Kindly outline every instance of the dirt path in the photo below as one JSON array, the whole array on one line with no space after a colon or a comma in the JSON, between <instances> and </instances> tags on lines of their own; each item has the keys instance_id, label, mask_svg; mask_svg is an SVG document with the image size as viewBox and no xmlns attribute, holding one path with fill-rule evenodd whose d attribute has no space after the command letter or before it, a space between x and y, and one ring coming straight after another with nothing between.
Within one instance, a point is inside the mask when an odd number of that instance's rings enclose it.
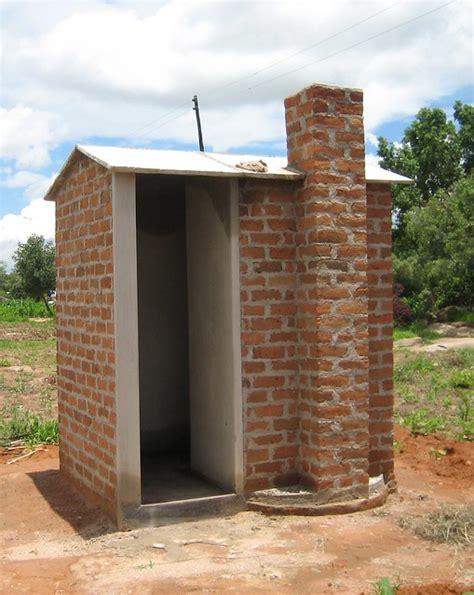
<instances>
[{"instance_id":1,"label":"dirt path","mask_svg":"<svg viewBox=\"0 0 474 595\"><path fill-rule=\"evenodd\" d=\"M470 337L461 337L451 338L445 337L432 341L425 345L420 338L404 339L397 341L393 344L397 352L407 348L409 351L431 353L454 349L474 349L474 338Z\"/></svg>"},{"instance_id":2,"label":"dirt path","mask_svg":"<svg viewBox=\"0 0 474 595\"><path fill-rule=\"evenodd\" d=\"M437 583L441 589L433 593L449 593L447 583L474 587L474 567L471 551L424 542L396 524L400 518L436 509L442 502L462 502L474 496L471 470L474 463L474 444L463 443L447 474L439 467L425 464L419 453L429 451L432 444L416 438L413 443L400 434L397 438L406 445L397 463L399 493L391 497L385 508L357 514L316 518L294 517L266 517L249 511L225 518L204 519L127 532L116 532L96 510L88 509L58 474L57 449L53 448L12 465L0 465L0 491L2 498L0 536L0 593L67 594L71 593L142 594L195 592L216 593L374 593L373 586L383 576L391 577L392 584L425 584L421 593L428 593L426 583ZM446 466L446 456L440 464Z\"/></svg>"}]
</instances>

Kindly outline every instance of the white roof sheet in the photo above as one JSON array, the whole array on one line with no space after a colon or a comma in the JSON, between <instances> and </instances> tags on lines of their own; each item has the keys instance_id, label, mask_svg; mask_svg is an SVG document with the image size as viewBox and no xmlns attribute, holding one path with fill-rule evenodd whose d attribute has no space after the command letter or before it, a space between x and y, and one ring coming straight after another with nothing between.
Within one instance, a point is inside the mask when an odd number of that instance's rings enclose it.
<instances>
[{"instance_id":1,"label":"white roof sheet","mask_svg":"<svg viewBox=\"0 0 474 595\"><path fill-rule=\"evenodd\" d=\"M285 157L272 157L249 155L241 155L188 151L130 148L99 146L77 145L55 180L45 195L45 200L53 200L57 190L66 174L74 153L78 151L89 157L111 171L118 172L129 172L203 176L236 177L243 178L248 177L274 179L298 180L304 178L304 173L289 168ZM366 165L366 180L372 182L401 183L413 183L410 179L385 170L377 166ZM237 167L239 163L262 160L266 166L266 171L251 171Z\"/></svg>"},{"instance_id":2,"label":"white roof sheet","mask_svg":"<svg viewBox=\"0 0 474 595\"><path fill-rule=\"evenodd\" d=\"M276 157L260 157L249 155L236 155L189 151L128 148L77 145L77 149L91 158L114 171L130 171L146 173L165 173L185 175L209 175L241 177L254 177L298 179L302 177L301 173L287 168L287 159ZM247 171L236 167L237 164L246 161L257 161L261 159L267 164L267 172L259 172Z\"/></svg>"},{"instance_id":3,"label":"white roof sheet","mask_svg":"<svg viewBox=\"0 0 474 595\"><path fill-rule=\"evenodd\" d=\"M366 180L369 182L379 182L403 184L412 184L415 182L410 178L406 177L384 169L376 165L368 164L366 161Z\"/></svg>"}]
</instances>

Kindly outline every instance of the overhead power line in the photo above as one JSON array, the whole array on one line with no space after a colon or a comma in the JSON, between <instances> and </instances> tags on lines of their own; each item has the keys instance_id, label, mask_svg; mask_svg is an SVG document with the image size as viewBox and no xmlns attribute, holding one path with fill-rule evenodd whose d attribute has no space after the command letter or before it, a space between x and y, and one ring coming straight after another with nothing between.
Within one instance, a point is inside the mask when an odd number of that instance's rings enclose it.
<instances>
[{"instance_id":1,"label":"overhead power line","mask_svg":"<svg viewBox=\"0 0 474 595\"><path fill-rule=\"evenodd\" d=\"M419 15L381 32L373 35L363 40L350 45L342 49L332 53L322 58L304 65L287 71L281 74L266 80L260 82L248 88L247 90L251 90L269 83L314 65L322 62L342 53L375 39L409 24L413 22L440 10L453 3L457 2L457 0L452 0L440 6Z\"/></svg>"},{"instance_id":2,"label":"overhead power line","mask_svg":"<svg viewBox=\"0 0 474 595\"><path fill-rule=\"evenodd\" d=\"M451 0L435 8L420 14L396 25L353 44L345 47L319 59L298 67L291 69L271 78L267 79L247 88L247 91L251 91L259 87L270 83L314 65L318 64L389 33L436 12L458 1L456 0ZM317 42L255 72L220 86L210 91L211 92L222 91L233 85L263 72L291 58L317 46L367 21L392 8L400 2L397 2L383 10L373 14L343 30ZM182 117L188 113L188 109L182 111L176 116L166 119L169 116L179 111L181 107L190 105L188 100L175 108L164 114L149 124L144 126L144 128L153 127L142 136L148 136L173 121ZM154 124L162 119L166 120L159 125L155 127Z\"/></svg>"},{"instance_id":3,"label":"overhead power line","mask_svg":"<svg viewBox=\"0 0 474 595\"><path fill-rule=\"evenodd\" d=\"M258 75L299 55L317 47L355 28L373 19L400 4L400 0L385 8L374 13L333 34L282 58L256 71L233 80L225 84L214 88L207 92L212 93L223 90L227 88L235 85L243 81ZM131 137L143 132L155 124L165 119L170 115L174 114L186 105L187 107L190 102L186 101L174 108L147 123L130 133ZM174 118L168 121L172 121L176 118Z\"/></svg>"},{"instance_id":4,"label":"overhead power line","mask_svg":"<svg viewBox=\"0 0 474 595\"><path fill-rule=\"evenodd\" d=\"M379 11L374 13L363 19L329 36L286 56L279 60L269 64L266 66L252 73L243 76L219 87L219 89L223 89L227 88L254 76L256 76L299 55L317 47L351 30L388 11L401 3L401 0L398 1Z\"/></svg>"}]
</instances>

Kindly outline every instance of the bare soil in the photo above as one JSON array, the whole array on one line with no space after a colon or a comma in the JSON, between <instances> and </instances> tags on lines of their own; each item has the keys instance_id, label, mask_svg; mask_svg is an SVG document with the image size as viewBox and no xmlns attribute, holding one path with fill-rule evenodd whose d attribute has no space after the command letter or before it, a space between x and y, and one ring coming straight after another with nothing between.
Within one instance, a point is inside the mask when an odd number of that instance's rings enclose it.
<instances>
[{"instance_id":1,"label":"bare soil","mask_svg":"<svg viewBox=\"0 0 474 595\"><path fill-rule=\"evenodd\" d=\"M131 594L188 593L312 593L373 594L378 579L389 576L392 585L398 586L397 593L405 595L459 593L474 589L473 550L423 541L409 530L398 527L398 519L435 510L443 503L462 503L473 499L474 444L449 441L437 436L412 438L404 428L397 428L397 439L400 444L396 468L399 492L391 496L384 508L342 516L312 517L268 517L250 511L223 518L199 519L126 532L117 532L98 510L89 508L62 478L58 469L57 447L50 447L14 464L5 465L15 454L3 451L0 466L0 492L2 496L0 515L0 593L70 594L81 593ZM431 449L440 445L453 451L438 459L430 454Z\"/></svg>"}]
</instances>

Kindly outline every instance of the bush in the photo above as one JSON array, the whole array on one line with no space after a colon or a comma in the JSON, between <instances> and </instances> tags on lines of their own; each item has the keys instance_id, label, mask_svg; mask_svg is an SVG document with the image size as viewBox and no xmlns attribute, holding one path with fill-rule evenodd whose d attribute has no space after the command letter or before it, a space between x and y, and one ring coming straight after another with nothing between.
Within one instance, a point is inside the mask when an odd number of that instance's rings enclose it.
<instances>
[{"instance_id":1,"label":"bush","mask_svg":"<svg viewBox=\"0 0 474 595\"><path fill-rule=\"evenodd\" d=\"M396 326L405 326L409 324L413 319L413 314L409 306L401 296L404 290L403 285L399 284L395 284L394 287L393 310L394 322Z\"/></svg>"},{"instance_id":2,"label":"bush","mask_svg":"<svg viewBox=\"0 0 474 595\"><path fill-rule=\"evenodd\" d=\"M406 237L412 247L410 253L406 252L403 258L395 257L393 262L395 282L403 285L405 299L416 318L434 315L442 306L453 305L471 307L474 294L474 177L470 176L460 181L450 192L440 191L430 198L424 206L415 207L406 213Z\"/></svg>"},{"instance_id":3,"label":"bush","mask_svg":"<svg viewBox=\"0 0 474 595\"><path fill-rule=\"evenodd\" d=\"M50 305L51 310L49 312L44 302L28 298L24 299L12 299L0 302L0 322L18 322L26 320L30 318L46 318L54 316L54 310Z\"/></svg>"}]
</instances>

